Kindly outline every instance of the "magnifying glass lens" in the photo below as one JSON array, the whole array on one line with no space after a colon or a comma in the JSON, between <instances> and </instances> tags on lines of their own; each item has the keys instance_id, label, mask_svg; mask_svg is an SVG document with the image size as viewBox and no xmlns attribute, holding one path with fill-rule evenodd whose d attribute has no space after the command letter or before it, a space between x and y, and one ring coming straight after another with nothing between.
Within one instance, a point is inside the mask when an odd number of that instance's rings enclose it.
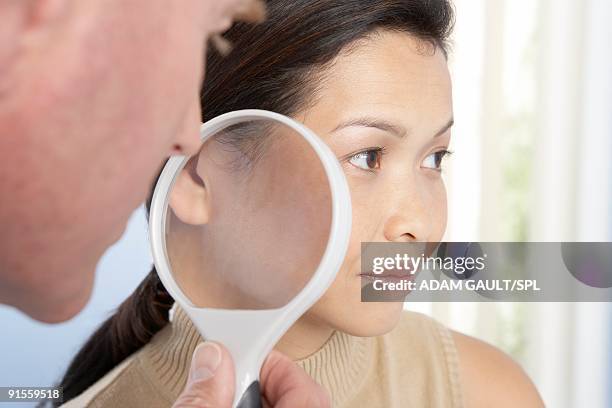
<instances>
[{"instance_id":1,"label":"magnifying glass lens","mask_svg":"<svg viewBox=\"0 0 612 408\"><path fill-rule=\"evenodd\" d=\"M193 305L200 308L255 310L280 308L285 305L299 293L311 279L320 263L328 242L332 217L332 200L329 183L321 161L308 142L297 132L281 123L266 119L256 119L237 123L220 130L205 141L199 153L192 157L176 177L170 191L165 214L165 239L167 256L174 279Z\"/></svg>"}]
</instances>

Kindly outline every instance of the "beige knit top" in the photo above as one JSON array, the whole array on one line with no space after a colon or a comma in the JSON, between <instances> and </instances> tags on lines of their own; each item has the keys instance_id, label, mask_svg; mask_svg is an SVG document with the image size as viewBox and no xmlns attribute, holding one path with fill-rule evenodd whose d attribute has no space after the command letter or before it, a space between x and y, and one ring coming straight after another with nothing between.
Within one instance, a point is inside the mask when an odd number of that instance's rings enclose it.
<instances>
[{"instance_id":1,"label":"beige knit top","mask_svg":"<svg viewBox=\"0 0 612 408\"><path fill-rule=\"evenodd\" d=\"M357 337L336 331L320 350L296 363L320 384L327 389L332 397L333 407L375 407L404 408L408 407L451 408L463 406L459 382L457 352L449 330L434 320L419 313L405 312L398 326L385 335L367 338ZM182 309L175 307L172 322L154 337L151 342L114 369L78 397L67 403L64 407L170 407L185 386L192 354L196 346L202 339Z\"/></svg>"}]
</instances>

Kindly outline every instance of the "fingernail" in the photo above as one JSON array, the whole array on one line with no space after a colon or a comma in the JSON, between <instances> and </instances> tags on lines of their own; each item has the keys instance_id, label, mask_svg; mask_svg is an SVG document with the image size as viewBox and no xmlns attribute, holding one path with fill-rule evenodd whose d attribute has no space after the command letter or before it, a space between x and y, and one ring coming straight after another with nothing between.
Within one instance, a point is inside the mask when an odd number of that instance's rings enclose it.
<instances>
[{"instance_id":1,"label":"fingernail","mask_svg":"<svg viewBox=\"0 0 612 408\"><path fill-rule=\"evenodd\" d=\"M215 343L209 342L204 342L197 347L194 353L190 373L190 381L194 382L208 379L214 376L216 370L220 364L221 360L221 351Z\"/></svg>"}]
</instances>

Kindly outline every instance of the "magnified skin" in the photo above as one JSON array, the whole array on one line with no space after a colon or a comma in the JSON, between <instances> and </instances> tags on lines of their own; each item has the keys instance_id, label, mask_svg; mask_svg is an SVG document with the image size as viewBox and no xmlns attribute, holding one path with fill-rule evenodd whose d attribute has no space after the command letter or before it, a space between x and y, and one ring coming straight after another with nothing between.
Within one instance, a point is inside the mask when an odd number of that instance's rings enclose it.
<instances>
[{"instance_id":1,"label":"magnified skin","mask_svg":"<svg viewBox=\"0 0 612 408\"><path fill-rule=\"evenodd\" d=\"M167 242L172 269L180 286L193 303L201 307L232 309L272 309L285 305L308 283L318 266L327 244L331 219L331 197L327 178L319 158L305 139L284 125L277 125L271 130L258 127L249 131L256 140L266 139L264 148L251 153L247 146L233 146L226 141L232 138L232 131L225 132L219 137L213 136L189 165L193 170L186 169L171 195L175 204L168 230ZM199 219L183 213L182 195L184 183L203 193L193 199L201 209Z\"/></svg>"}]
</instances>

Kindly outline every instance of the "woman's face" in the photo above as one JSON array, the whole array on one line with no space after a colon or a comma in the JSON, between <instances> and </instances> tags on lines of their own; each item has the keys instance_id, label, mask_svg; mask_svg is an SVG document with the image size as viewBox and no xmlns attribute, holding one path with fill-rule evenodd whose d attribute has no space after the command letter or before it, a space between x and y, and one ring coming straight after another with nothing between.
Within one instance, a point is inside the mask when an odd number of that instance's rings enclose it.
<instances>
[{"instance_id":1,"label":"woman's face","mask_svg":"<svg viewBox=\"0 0 612 408\"><path fill-rule=\"evenodd\" d=\"M447 209L446 191L440 172L440 164L449 146L453 114L450 77L445 57L441 51L431 52L430 46L402 33L382 32L340 57L326 74L314 105L298 115L298 119L322 137L341 161L351 191L353 210L353 228L347 255L335 281L326 293L303 319L314 318L353 335L370 336L386 332L396 324L402 310L402 303L361 303L361 242L406 242L415 241L436 242L441 240L446 227Z\"/></svg>"},{"instance_id":2,"label":"woman's face","mask_svg":"<svg viewBox=\"0 0 612 408\"><path fill-rule=\"evenodd\" d=\"M381 32L341 55L326 72L313 104L295 116L325 141L340 160L351 191L353 214L351 239L345 260L332 286L304 317L355 335L370 336L390 331L399 318L403 303L361 303L361 242L379 242L440 241L446 224L446 194L440 171L440 163L448 147L452 120L451 85L445 57L442 53L406 34ZM174 212L186 224L177 231L176 247L168 248L176 266L187 260L190 266L182 266L180 283L192 300L201 306L241 307L249 296L268 299L273 288L273 276L285 276L290 269L314 269L307 258L318 261L323 248L304 245L305 230L319 236L323 245L328 234L329 214L312 210L321 207L313 202L325 202L326 194L315 195L306 186L325 185L322 172L304 172L300 164L315 162L311 152L286 138L266 145L264 158L255 164L248 178L242 171L226 171L219 163L234 163L239 156L215 143L202 149L195 170L201 182L196 182L185 170L178 180L170 202ZM232 300L226 288L233 288L237 296ZM258 176L273 173L273 178Z\"/></svg>"}]
</instances>

